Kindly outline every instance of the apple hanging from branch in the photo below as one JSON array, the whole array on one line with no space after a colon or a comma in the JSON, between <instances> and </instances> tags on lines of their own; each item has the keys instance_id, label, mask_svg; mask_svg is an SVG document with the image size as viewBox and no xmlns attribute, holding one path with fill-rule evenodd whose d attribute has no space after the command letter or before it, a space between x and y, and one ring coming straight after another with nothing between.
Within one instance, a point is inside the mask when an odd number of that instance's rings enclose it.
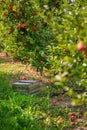
<instances>
[{"instance_id":1,"label":"apple hanging from branch","mask_svg":"<svg viewBox=\"0 0 87 130\"><path fill-rule=\"evenodd\" d=\"M83 41L82 41L78 43L77 47L78 51L84 51L85 49L85 45Z\"/></svg>"}]
</instances>

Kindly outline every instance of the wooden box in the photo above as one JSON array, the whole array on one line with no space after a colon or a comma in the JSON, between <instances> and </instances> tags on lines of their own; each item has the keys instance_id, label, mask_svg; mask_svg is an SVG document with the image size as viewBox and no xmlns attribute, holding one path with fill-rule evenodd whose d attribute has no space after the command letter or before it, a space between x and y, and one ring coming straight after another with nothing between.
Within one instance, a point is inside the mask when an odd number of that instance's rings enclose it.
<instances>
[{"instance_id":1,"label":"wooden box","mask_svg":"<svg viewBox=\"0 0 87 130\"><path fill-rule=\"evenodd\" d=\"M41 92L41 88L45 86L42 82L31 80L20 80L12 84L12 87L14 91L23 93L24 94L37 94Z\"/></svg>"}]
</instances>

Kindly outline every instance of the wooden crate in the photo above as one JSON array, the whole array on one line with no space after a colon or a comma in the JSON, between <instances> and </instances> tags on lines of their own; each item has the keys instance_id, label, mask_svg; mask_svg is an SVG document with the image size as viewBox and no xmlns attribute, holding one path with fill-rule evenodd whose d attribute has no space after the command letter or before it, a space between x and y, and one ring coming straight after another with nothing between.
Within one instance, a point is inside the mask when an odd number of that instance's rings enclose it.
<instances>
[{"instance_id":1,"label":"wooden crate","mask_svg":"<svg viewBox=\"0 0 87 130\"><path fill-rule=\"evenodd\" d=\"M42 88L46 86L41 82L33 80L20 80L12 84L12 87L14 91L23 93L24 94L36 94L40 93Z\"/></svg>"}]
</instances>

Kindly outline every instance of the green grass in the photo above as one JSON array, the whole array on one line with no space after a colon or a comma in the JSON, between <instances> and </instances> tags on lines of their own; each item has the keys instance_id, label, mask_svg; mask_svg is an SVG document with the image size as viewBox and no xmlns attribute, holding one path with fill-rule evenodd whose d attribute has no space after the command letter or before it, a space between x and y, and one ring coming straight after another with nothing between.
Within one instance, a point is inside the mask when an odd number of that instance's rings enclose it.
<instances>
[{"instance_id":1,"label":"green grass","mask_svg":"<svg viewBox=\"0 0 87 130\"><path fill-rule=\"evenodd\" d=\"M20 93L12 91L12 82L20 78L20 77L24 72L26 68L26 66L19 63L20 64L4 63L0 63L0 130L67 130L67 127L71 126L69 116L70 109L66 108L62 109L60 105L54 105L52 104L52 100L49 95L49 88L46 89L42 95L24 95ZM57 121L61 118L63 119L62 123L58 124ZM23 71L23 73L20 72ZM26 76L26 73L25 74Z\"/></svg>"}]
</instances>

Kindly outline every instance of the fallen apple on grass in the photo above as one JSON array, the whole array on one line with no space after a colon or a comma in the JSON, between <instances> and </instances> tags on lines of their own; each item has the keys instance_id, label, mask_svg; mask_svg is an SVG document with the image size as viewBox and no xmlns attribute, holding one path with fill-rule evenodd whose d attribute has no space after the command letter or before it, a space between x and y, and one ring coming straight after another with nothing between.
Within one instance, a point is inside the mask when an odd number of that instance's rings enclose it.
<instances>
[{"instance_id":1,"label":"fallen apple on grass","mask_svg":"<svg viewBox=\"0 0 87 130\"><path fill-rule=\"evenodd\" d=\"M20 80L26 80L26 78L27 77L24 76L20 77Z\"/></svg>"},{"instance_id":2,"label":"fallen apple on grass","mask_svg":"<svg viewBox=\"0 0 87 130\"><path fill-rule=\"evenodd\" d=\"M53 99L52 102L53 105L57 105L57 99Z\"/></svg>"}]
</instances>

